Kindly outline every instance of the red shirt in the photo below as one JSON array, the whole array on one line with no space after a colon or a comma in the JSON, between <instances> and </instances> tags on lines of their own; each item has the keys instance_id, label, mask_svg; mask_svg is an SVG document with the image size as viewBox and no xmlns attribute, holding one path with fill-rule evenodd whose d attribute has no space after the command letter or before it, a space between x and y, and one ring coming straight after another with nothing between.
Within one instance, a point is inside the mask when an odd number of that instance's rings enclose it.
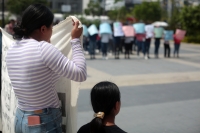
<instances>
[{"instance_id":1,"label":"red shirt","mask_svg":"<svg viewBox=\"0 0 200 133\"><path fill-rule=\"evenodd\" d=\"M172 36L174 37L174 41L176 45L177 44L180 45L181 41L182 40L177 39L176 36L177 35Z\"/></svg>"},{"instance_id":2,"label":"red shirt","mask_svg":"<svg viewBox=\"0 0 200 133\"><path fill-rule=\"evenodd\" d=\"M136 34L136 39L139 41L143 41L145 37L145 34Z\"/></svg>"}]
</instances>

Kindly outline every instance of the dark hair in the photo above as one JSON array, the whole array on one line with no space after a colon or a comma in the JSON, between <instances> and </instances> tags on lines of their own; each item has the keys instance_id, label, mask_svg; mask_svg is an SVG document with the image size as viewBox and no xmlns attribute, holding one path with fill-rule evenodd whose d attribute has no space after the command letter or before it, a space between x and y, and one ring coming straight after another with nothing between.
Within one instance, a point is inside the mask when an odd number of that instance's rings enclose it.
<instances>
[{"instance_id":1,"label":"dark hair","mask_svg":"<svg viewBox=\"0 0 200 133\"><path fill-rule=\"evenodd\" d=\"M14 33L13 38L18 40L23 38L23 37L27 38L34 30L41 28L41 26L45 25L46 27L50 27L53 22L54 16L52 12L45 6L40 4L35 4L31 5L27 8L26 9L23 13L21 23L16 25L13 30L14 30Z\"/></svg>"},{"instance_id":2,"label":"dark hair","mask_svg":"<svg viewBox=\"0 0 200 133\"><path fill-rule=\"evenodd\" d=\"M10 19L9 22L10 23L14 23L16 21L14 19Z\"/></svg>"},{"instance_id":3,"label":"dark hair","mask_svg":"<svg viewBox=\"0 0 200 133\"><path fill-rule=\"evenodd\" d=\"M102 112L104 112L105 116L104 117L110 114L112 110L115 106L117 101L121 102L120 101L120 93L119 89L116 84L107 81L103 81L103 82L98 83L92 88L91 93L91 102L93 109L95 113ZM103 120L101 118L95 117L90 123L90 127L91 133L102 133L104 132L103 125Z\"/></svg>"}]
</instances>

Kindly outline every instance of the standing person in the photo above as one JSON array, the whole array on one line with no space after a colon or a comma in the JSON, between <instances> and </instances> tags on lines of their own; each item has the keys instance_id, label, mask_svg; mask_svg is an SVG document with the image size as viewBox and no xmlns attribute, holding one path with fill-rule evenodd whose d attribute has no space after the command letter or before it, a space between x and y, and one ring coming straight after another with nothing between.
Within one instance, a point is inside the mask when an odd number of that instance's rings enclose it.
<instances>
[{"instance_id":1,"label":"standing person","mask_svg":"<svg viewBox=\"0 0 200 133\"><path fill-rule=\"evenodd\" d=\"M137 44L136 43L136 36L133 37L133 41L132 48L130 48L134 51L136 51Z\"/></svg>"},{"instance_id":2,"label":"standing person","mask_svg":"<svg viewBox=\"0 0 200 133\"><path fill-rule=\"evenodd\" d=\"M5 25L5 31L10 34L13 35L14 33L13 29L15 25L15 20L11 19L8 24Z\"/></svg>"},{"instance_id":3,"label":"standing person","mask_svg":"<svg viewBox=\"0 0 200 133\"><path fill-rule=\"evenodd\" d=\"M15 95L17 97L18 101L15 119L15 133L39 133L43 132L62 133L62 116L60 102L56 90L55 86L58 80L61 76L68 78L75 81L81 82L86 80L87 75L86 68L86 64L83 51L80 42L80 37L82 33L82 28L78 28L80 22L75 22L73 29L71 33L72 56L72 60L69 59L50 43L50 39L52 34L53 17L54 18L53 14L47 7L40 4L33 4L28 7L23 13L21 23L14 28L14 33L13 38L17 40L17 41L13 43L7 52L6 61L8 72Z\"/></svg>"},{"instance_id":4,"label":"standing person","mask_svg":"<svg viewBox=\"0 0 200 133\"><path fill-rule=\"evenodd\" d=\"M121 42L121 37L117 36L119 37L114 37L114 45L115 55L115 59L119 59L120 52Z\"/></svg>"},{"instance_id":5,"label":"standing person","mask_svg":"<svg viewBox=\"0 0 200 133\"><path fill-rule=\"evenodd\" d=\"M177 56L175 57L179 58L179 52L181 40L178 39L174 33L174 37L173 35L174 39L174 58L177 53Z\"/></svg>"},{"instance_id":6,"label":"standing person","mask_svg":"<svg viewBox=\"0 0 200 133\"><path fill-rule=\"evenodd\" d=\"M103 33L102 35L101 33L101 42L102 54L102 58L107 60L108 59L107 54L108 47L109 43L109 40L112 39L112 35L107 33Z\"/></svg>"},{"instance_id":7,"label":"standing person","mask_svg":"<svg viewBox=\"0 0 200 133\"><path fill-rule=\"evenodd\" d=\"M154 28L155 42L155 53L154 51L155 55L155 58L158 58L159 56L158 57L159 53L160 41L163 35L163 33L164 29L161 27L158 26Z\"/></svg>"},{"instance_id":8,"label":"standing person","mask_svg":"<svg viewBox=\"0 0 200 133\"><path fill-rule=\"evenodd\" d=\"M98 52L102 51L101 50L101 38L99 34L98 33L96 41Z\"/></svg>"},{"instance_id":9,"label":"standing person","mask_svg":"<svg viewBox=\"0 0 200 133\"><path fill-rule=\"evenodd\" d=\"M170 42L168 40L164 40L164 55L165 59L166 57L170 58Z\"/></svg>"},{"instance_id":10,"label":"standing person","mask_svg":"<svg viewBox=\"0 0 200 133\"><path fill-rule=\"evenodd\" d=\"M137 50L137 54L139 57L139 53L142 49L143 44L144 46L143 42L144 44L145 34L136 34L136 38Z\"/></svg>"},{"instance_id":11,"label":"standing person","mask_svg":"<svg viewBox=\"0 0 200 133\"><path fill-rule=\"evenodd\" d=\"M153 31L154 33L154 29L153 25L149 24L145 26L146 38L145 42L144 53L145 59L149 59L150 58L149 53L150 46L151 42L151 39L154 35Z\"/></svg>"},{"instance_id":12,"label":"standing person","mask_svg":"<svg viewBox=\"0 0 200 133\"><path fill-rule=\"evenodd\" d=\"M132 48L133 38L134 37L125 37L124 41L125 47L125 59L130 59L130 53Z\"/></svg>"},{"instance_id":13,"label":"standing person","mask_svg":"<svg viewBox=\"0 0 200 133\"><path fill-rule=\"evenodd\" d=\"M119 59L120 50L122 53L122 43L121 45L122 41L122 38L124 35L122 27L122 23L120 22L114 22L112 27L114 28L112 29L114 34L113 33L114 39L114 43L115 55L115 59Z\"/></svg>"},{"instance_id":14,"label":"standing person","mask_svg":"<svg viewBox=\"0 0 200 133\"><path fill-rule=\"evenodd\" d=\"M84 51L87 51L87 46L88 48L87 44L88 40L87 36L83 35L83 45Z\"/></svg>"},{"instance_id":15,"label":"standing person","mask_svg":"<svg viewBox=\"0 0 200 133\"><path fill-rule=\"evenodd\" d=\"M95 34L93 35L89 35L89 47L90 59L95 59L95 55L96 43L97 35L99 34Z\"/></svg>"},{"instance_id":16,"label":"standing person","mask_svg":"<svg viewBox=\"0 0 200 133\"><path fill-rule=\"evenodd\" d=\"M119 128L115 123L115 118L118 113L119 113L121 105L120 98L120 93L119 89L116 84L107 81L103 81L95 85L92 89L90 94L91 98L91 102L94 113L94 118L91 122L87 124L82 126L78 131L78 133L126 133L126 132Z\"/></svg>"}]
</instances>

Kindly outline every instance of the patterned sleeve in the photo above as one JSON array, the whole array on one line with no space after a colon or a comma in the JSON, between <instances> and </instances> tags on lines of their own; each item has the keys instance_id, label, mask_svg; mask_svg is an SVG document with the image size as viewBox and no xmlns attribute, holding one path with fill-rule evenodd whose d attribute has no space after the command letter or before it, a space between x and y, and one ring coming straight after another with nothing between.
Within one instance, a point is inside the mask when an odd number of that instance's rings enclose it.
<instances>
[{"instance_id":1,"label":"patterned sleeve","mask_svg":"<svg viewBox=\"0 0 200 133\"><path fill-rule=\"evenodd\" d=\"M86 63L83 51L80 43L80 39L73 39L72 41L71 39L72 51L72 60L70 60L64 55L56 48L53 45L46 42L43 42L42 46L41 44L41 56L43 61L45 65L51 69L56 73L64 77L66 77L72 80L80 82L85 81L87 77L86 64Z\"/></svg>"}]
</instances>

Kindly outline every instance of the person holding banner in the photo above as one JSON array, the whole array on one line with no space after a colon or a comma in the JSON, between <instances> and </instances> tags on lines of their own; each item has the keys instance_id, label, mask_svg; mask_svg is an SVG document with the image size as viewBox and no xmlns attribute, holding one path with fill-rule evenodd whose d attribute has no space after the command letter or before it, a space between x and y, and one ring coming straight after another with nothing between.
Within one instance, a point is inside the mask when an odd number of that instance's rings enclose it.
<instances>
[{"instance_id":1,"label":"person holding banner","mask_svg":"<svg viewBox=\"0 0 200 133\"><path fill-rule=\"evenodd\" d=\"M114 22L113 25L113 31L114 35L113 33L114 39L114 43L115 47L114 45L115 49L114 47L115 51L115 59L119 59L120 50L122 53L122 48L121 44L122 42L122 38L124 35L122 27L122 23L120 22Z\"/></svg>"},{"instance_id":2,"label":"person holding banner","mask_svg":"<svg viewBox=\"0 0 200 133\"><path fill-rule=\"evenodd\" d=\"M91 23L88 29L89 35L89 47L90 59L95 59L95 52L97 40L98 33L98 29L97 29L96 25L92 24Z\"/></svg>"},{"instance_id":3,"label":"person holding banner","mask_svg":"<svg viewBox=\"0 0 200 133\"><path fill-rule=\"evenodd\" d=\"M92 89L90 94L91 102L94 113L94 118L88 123L84 125L79 129L77 133L127 133L124 131L119 127L115 124L115 118L118 113L119 113L121 105L120 98L120 91L117 85L111 82L106 81L102 81L104 82L97 83Z\"/></svg>"},{"instance_id":4,"label":"person holding banner","mask_svg":"<svg viewBox=\"0 0 200 133\"><path fill-rule=\"evenodd\" d=\"M144 44L146 34L145 36L145 24L143 23L137 23L133 24L133 25L136 35L135 34L136 38L137 50L137 54L139 57L139 51L140 53L141 49L142 51L145 46L145 42ZM144 51L143 52L144 54Z\"/></svg>"},{"instance_id":5,"label":"person holding banner","mask_svg":"<svg viewBox=\"0 0 200 133\"><path fill-rule=\"evenodd\" d=\"M144 46L146 47L143 47L143 51L144 53L145 59L149 59L150 58L149 53L150 46L151 42L151 38L153 38L154 34L154 26L150 24L146 25L145 24L145 28L146 36L145 45Z\"/></svg>"},{"instance_id":6,"label":"person holding banner","mask_svg":"<svg viewBox=\"0 0 200 133\"><path fill-rule=\"evenodd\" d=\"M173 38L174 36L174 58L176 54L177 56L175 57L179 58L179 52L181 40L177 38L176 34L174 34Z\"/></svg>"},{"instance_id":7,"label":"person holding banner","mask_svg":"<svg viewBox=\"0 0 200 133\"><path fill-rule=\"evenodd\" d=\"M124 41L125 47L125 59L130 59L130 54L132 46L131 48L131 46L133 42L133 37L125 37Z\"/></svg>"},{"instance_id":8,"label":"person holding banner","mask_svg":"<svg viewBox=\"0 0 200 133\"><path fill-rule=\"evenodd\" d=\"M154 28L154 32L155 42L155 53L154 51L155 55L155 58L158 58L159 52L160 43L160 39L162 38L164 30L162 27L158 26Z\"/></svg>"},{"instance_id":9,"label":"person holding banner","mask_svg":"<svg viewBox=\"0 0 200 133\"><path fill-rule=\"evenodd\" d=\"M102 58L108 60L107 52L110 39L111 41L112 39L112 35L107 33L102 33L101 36L101 44L102 54Z\"/></svg>"},{"instance_id":10,"label":"person holding banner","mask_svg":"<svg viewBox=\"0 0 200 133\"><path fill-rule=\"evenodd\" d=\"M137 50L137 54L139 57L139 54L142 49L142 47L144 44L143 45L145 38L145 34L136 34L136 38Z\"/></svg>"},{"instance_id":11,"label":"person holding banner","mask_svg":"<svg viewBox=\"0 0 200 133\"><path fill-rule=\"evenodd\" d=\"M179 50L181 41L183 40L186 34L186 31L185 30L177 29L176 28L176 32L173 37L174 37L174 58L176 53L177 55L177 59L179 56Z\"/></svg>"},{"instance_id":12,"label":"person holding banner","mask_svg":"<svg viewBox=\"0 0 200 133\"><path fill-rule=\"evenodd\" d=\"M47 132L62 133L62 115L60 102L57 93L55 86L56 83L61 76L68 78L75 81L81 82L86 80L87 75L86 68L86 64L83 51L80 40L80 37L82 33L83 28L78 28L79 22L74 22L74 27L71 32L72 60L69 59L65 56L56 48L50 43L50 39L52 34L53 14L46 6L39 4L33 4L28 7L23 13L21 23L14 27L14 32L13 38L18 40L12 44L7 53L6 59L6 63L9 77L11 81L12 87L16 96L18 100L17 109L15 115L15 124L13 128L15 128L15 133L36 133Z\"/></svg>"},{"instance_id":13,"label":"person holding banner","mask_svg":"<svg viewBox=\"0 0 200 133\"><path fill-rule=\"evenodd\" d=\"M100 25L100 30L101 44L102 54L102 58L107 60L108 59L107 54L107 50L109 50L109 45L110 45L109 43L111 39L112 41L112 31L111 27L109 23L103 23L101 24Z\"/></svg>"},{"instance_id":14,"label":"person holding banner","mask_svg":"<svg viewBox=\"0 0 200 133\"><path fill-rule=\"evenodd\" d=\"M170 58L170 40L173 40L173 31L169 30L165 30L164 33L164 57L166 57Z\"/></svg>"}]
</instances>

